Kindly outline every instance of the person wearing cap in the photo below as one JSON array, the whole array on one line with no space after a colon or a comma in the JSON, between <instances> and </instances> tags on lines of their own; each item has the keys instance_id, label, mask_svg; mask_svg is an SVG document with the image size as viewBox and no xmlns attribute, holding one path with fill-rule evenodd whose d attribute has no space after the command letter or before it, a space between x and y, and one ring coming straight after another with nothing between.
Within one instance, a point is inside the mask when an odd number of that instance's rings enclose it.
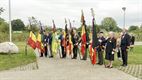
<instances>
[{"instance_id":1,"label":"person wearing cap","mask_svg":"<svg viewBox=\"0 0 142 80\"><path fill-rule=\"evenodd\" d=\"M97 51L98 53L98 63L96 64L102 65L103 63L103 55L105 43L102 43L106 40L103 33L104 32L99 32L98 43Z\"/></svg>"}]
</instances>

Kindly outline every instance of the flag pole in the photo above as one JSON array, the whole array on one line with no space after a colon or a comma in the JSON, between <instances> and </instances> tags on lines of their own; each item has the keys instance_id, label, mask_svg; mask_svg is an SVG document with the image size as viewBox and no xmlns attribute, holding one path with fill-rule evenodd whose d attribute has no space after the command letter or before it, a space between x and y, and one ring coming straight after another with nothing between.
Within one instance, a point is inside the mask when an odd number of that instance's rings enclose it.
<instances>
[{"instance_id":1,"label":"flag pole","mask_svg":"<svg viewBox=\"0 0 142 80\"><path fill-rule=\"evenodd\" d=\"M95 24L95 16L93 8L91 8L92 18L93 16L92 23L92 43L90 48L91 48L93 56L92 54L92 56L90 55L90 59L91 59L92 65L96 64L96 52L97 42L94 42L95 39L93 39L98 37L97 36ZM97 40L98 39L96 39L96 40ZM92 60L91 58L92 57Z\"/></svg>"},{"instance_id":2,"label":"flag pole","mask_svg":"<svg viewBox=\"0 0 142 80\"><path fill-rule=\"evenodd\" d=\"M11 0L9 0L9 39L11 43L12 41L12 32L11 19Z\"/></svg>"}]
</instances>

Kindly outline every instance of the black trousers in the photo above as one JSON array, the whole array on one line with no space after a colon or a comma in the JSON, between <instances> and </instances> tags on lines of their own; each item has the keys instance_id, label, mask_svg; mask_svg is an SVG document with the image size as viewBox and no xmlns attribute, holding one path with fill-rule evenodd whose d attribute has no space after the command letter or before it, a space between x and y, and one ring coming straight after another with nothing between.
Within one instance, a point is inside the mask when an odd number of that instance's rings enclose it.
<instances>
[{"instance_id":1,"label":"black trousers","mask_svg":"<svg viewBox=\"0 0 142 80\"><path fill-rule=\"evenodd\" d=\"M62 56L62 58L66 57L66 55L64 47L65 46L61 46Z\"/></svg>"},{"instance_id":2,"label":"black trousers","mask_svg":"<svg viewBox=\"0 0 142 80\"><path fill-rule=\"evenodd\" d=\"M121 58L121 54L120 49L118 49L117 56L119 58Z\"/></svg>"},{"instance_id":3,"label":"black trousers","mask_svg":"<svg viewBox=\"0 0 142 80\"><path fill-rule=\"evenodd\" d=\"M127 65L128 55L128 54L127 50L121 49L122 56L123 64L123 65Z\"/></svg>"},{"instance_id":4,"label":"black trousers","mask_svg":"<svg viewBox=\"0 0 142 80\"><path fill-rule=\"evenodd\" d=\"M79 47L75 46L73 48L73 58L77 58L77 52L78 48Z\"/></svg>"},{"instance_id":5,"label":"black trousers","mask_svg":"<svg viewBox=\"0 0 142 80\"><path fill-rule=\"evenodd\" d=\"M50 56L53 57L52 50L52 45L49 45Z\"/></svg>"},{"instance_id":6,"label":"black trousers","mask_svg":"<svg viewBox=\"0 0 142 80\"><path fill-rule=\"evenodd\" d=\"M83 57L83 60L87 60L87 48L85 48L85 53Z\"/></svg>"},{"instance_id":7,"label":"black trousers","mask_svg":"<svg viewBox=\"0 0 142 80\"><path fill-rule=\"evenodd\" d=\"M103 62L103 51L98 51L98 64L101 64L102 66Z\"/></svg>"},{"instance_id":8,"label":"black trousers","mask_svg":"<svg viewBox=\"0 0 142 80\"><path fill-rule=\"evenodd\" d=\"M40 55L40 57L43 57L43 52L41 52Z\"/></svg>"},{"instance_id":9,"label":"black trousers","mask_svg":"<svg viewBox=\"0 0 142 80\"><path fill-rule=\"evenodd\" d=\"M45 57L47 57L48 53L47 54L48 51L47 46L44 46L45 53Z\"/></svg>"}]
</instances>

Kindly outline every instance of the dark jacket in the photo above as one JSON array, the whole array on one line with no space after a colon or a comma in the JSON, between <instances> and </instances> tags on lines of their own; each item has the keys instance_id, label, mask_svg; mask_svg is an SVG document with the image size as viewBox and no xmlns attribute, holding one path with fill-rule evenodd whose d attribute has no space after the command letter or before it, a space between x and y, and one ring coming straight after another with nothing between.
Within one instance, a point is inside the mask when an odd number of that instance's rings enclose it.
<instances>
[{"instance_id":1,"label":"dark jacket","mask_svg":"<svg viewBox=\"0 0 142 80\"><path fill-rule=\"evenodd\" d=\"M127 33L123 35L122 34L121 41L121 45L120 46L122 50L126 50L128 47L129 45L130 47L130 37Z\"/></svg>"},{"instance_id":2,"label":"dark jacket","mask_svg":"<svg viewBox=\"0 0 142 80\"><path fill-rule=\"evenodd\" d=\"M97 51L102 51L104 49L105 43L103 43L107 40L103 37L100 37L96 40L98 40L97 43L98 41L97 46ZM101 43L100 41L101 39Z\"/></svg>"},{"instance_id":3,"label":"dark jacket","mask_svg":"<svg viewBox=\"0 0 142 80\"><path fill-rule=\"evenodd\" d=\"M47 37L47 41L50 46L52 43L52 34L50 33Z\"/></svg>"},{"instance_id":4,"label":"dark jacket","mask_svg":"<svg viewBox=\"0 0 142 80\"><path fill-rule=\"evenodd\" d=\"M135 37L133 36L131 36L130 43L130 45L134 45L135 39Z\"/></svg>"},{"instance_id":5,"label":"dark jacket","mask_svg":"<svg viewBox=\"0 0 142 80\"><path fill-rule=\"evenodd\" d=\"M78 43L79 38L78 35L74 35L72 38L73 45L76 46L78 46L75 44L79 44Z\"/></svg>"},{"instance_id":6,"label":"dark jacket","mask_svg":"<svg viewBox=\"0 0 142 80\"><path fill-rule=\"evenodd\" d=\"M116 47L116 39L114 38L108 38L106 41L106 51L105 49L106 53L112 53L113 49L117 48Z\"/></svg>"}]
</instances>

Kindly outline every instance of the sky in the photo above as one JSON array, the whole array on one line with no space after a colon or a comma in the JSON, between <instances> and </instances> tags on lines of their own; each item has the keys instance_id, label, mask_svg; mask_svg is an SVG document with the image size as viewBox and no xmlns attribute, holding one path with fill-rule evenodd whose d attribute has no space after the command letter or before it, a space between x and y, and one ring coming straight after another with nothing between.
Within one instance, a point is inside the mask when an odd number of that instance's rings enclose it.
<instances>
[{"instance_id":1,"label":"sky","mask_svg":"<svg viewBox=\"0 0 142 80\"><path fill-rule=\"evenodd\" d=\"M28 17L34 16L37 20L39 20L45 25L52 25L52 19L56 20L55 21L56 26L59 27L64 28L65 23L64 19L66 18L71 20L73 26L78 27L81 25L80 19L81 15L81 10L85 11L84 12L86 23L87 25L91 25L92 18L90 9L93 8L94 10L96 22L97 24L101 24L101 21L106 17L110 17L114 18L117 23L117 24L121 29L123 26L123 12L122 7L126 6L126 26L128 29L128 26L135 25L140 26L142 23L142 0L11 0L12 21L14 19L20 19L26 24L28 24ZM0 7L3 7L5 10L5 12L0 15L0 17L4 18L7 22L8 20L8 0L0 0Z\"/></svg>"}]
</instances>

